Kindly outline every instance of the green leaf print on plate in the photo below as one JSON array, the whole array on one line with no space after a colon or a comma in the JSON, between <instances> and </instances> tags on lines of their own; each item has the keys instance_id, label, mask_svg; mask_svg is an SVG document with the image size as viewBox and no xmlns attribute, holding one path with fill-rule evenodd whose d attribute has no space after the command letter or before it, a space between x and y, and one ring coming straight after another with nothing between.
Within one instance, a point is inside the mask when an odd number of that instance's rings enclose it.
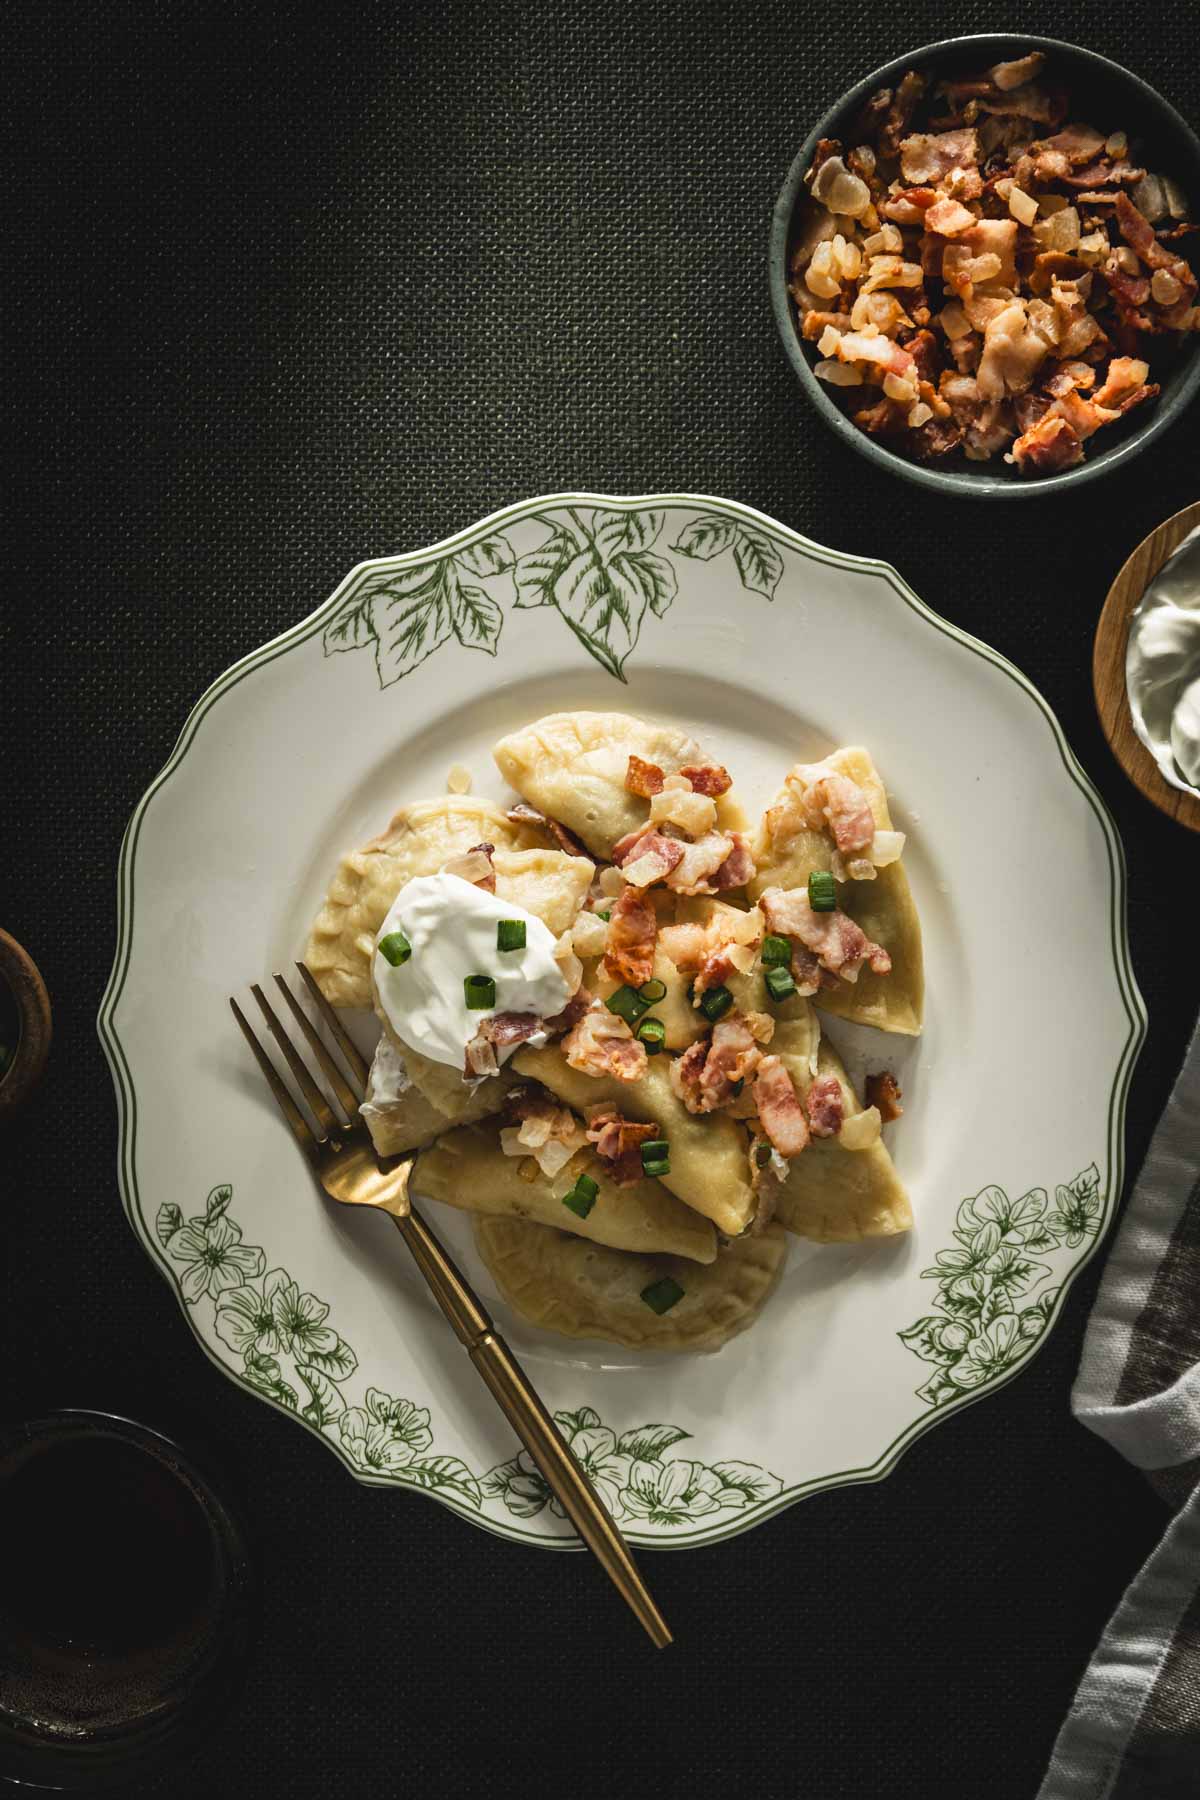
<instances>
[{"instance_id":1,"label":"green leaf print on plate","mask_svg":"<svg viewBox=\"0 0 1200 1800\"><path fill-rule=\"evenodd\" d=\"M1002 1375L1027 1354L1050 1320L1060 1289L1047 1283L1052 1267L1037 1256L1065 1245L1072 1249L1097 1232L1103 1211L1098 1167L1093 1163L1056 1191L1056 1207L1049 1212L1046 1190L1034 1189L1013 1201L999 1187L989 1186L962 1202L956 1214L956 1247L937 1252L934 1267L922 1271L923 1278L938 1282L935 1310L897 1334L912 1353L937 1367L935 1374L915 1392L934 1408L956 1400Z\"/></svg>"},{"instance_id":2,"label":"green leaf print on plate","mask_svg":"<svg viewBox=\"0 0 1200 1800\"><path fill-rule=\"evenodd\" d=\"M373 646L380 688L389 686L408 674L453 635L463 647L496 654L503 616L499 602L477 582L503 574L514 566L515 552L506 534L497 532L447 557L370 580L366 588L351 595L324 630L323 643L326 656Z\"/></svg>"},{"instance_id":3,"label":"green leaf print on plate","mask_svg":"<svg viewBox=\"0 0 1200 1800\"><path fill-rule=\"evenodd\" d=\"M784 568L781 551L765 534L745 524L716 515L700 515L689 522L672 548L679 554L695 559L707 561L730 550L743 587L772 601Z\"/></svg>"},{"instance_id":4,"label":"green leaf print on plate","mask_svg":"<svg viewBox=\"0 0 1200 1800\"><path fill-rule=\"evenodd\" d=\"M742 587L771 601L784 568L782 553L766 534L748 525L710 515L691 520L673 545L658 548L667 514L661 509L571 508L529 517L523 524L543 530L544 540L518 553L509 536L498 531L466 547L392 574L369 576L367 586L350 593L323 632L325 655L372 647L381 688L394 684L454 637L461 646L495 654L502 627L504 598L517 610L545 607L555 610L591 656L613 677L624 682L626 661L636 647L646 614L663 617L677 596L680 581L671 556L704 561L729 550Z\"/></svg>"}]
</instances>

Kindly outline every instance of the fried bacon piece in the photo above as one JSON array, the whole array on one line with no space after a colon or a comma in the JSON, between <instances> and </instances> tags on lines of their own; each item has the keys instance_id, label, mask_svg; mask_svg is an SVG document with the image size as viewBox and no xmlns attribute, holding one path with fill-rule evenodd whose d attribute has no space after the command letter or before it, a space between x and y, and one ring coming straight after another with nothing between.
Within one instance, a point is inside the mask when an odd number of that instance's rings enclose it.
<instances>
[{"instance_id":1,"label":"fried bacon piece","mask_svg":"<svg viewBox=\"0 0 1200 1800\"><path fill-rule=\"evenodd\" d=\"M714 1111L734 1097L735 1085L745 1079L760 1062L761 1052L748 1020L733 1011L714 1025L707 1055L699 1077L699 1089L705 1111Z\"/></svg>"},{"instance_id":2,"label":"fried bacon piece","mask_svg":"<svg viewBox=\"0 0 1200 1800\"><path fill-rule=\"evenodd\" d=\"M843 855L869 851L875 835L876 826L868 795L862 787L847 777L830 769L825 762L811 765L798 765L787 778L788 789L796 794L804 820L813 830L830 832L837 848Z\"/></svg>"},{"instance_id":3,"label":"fried bacon piece","mask_svg":"<svg viewBox=\"0 0 1200 1800\"><path fill-rule=\"evenodd\" d=\"M809 1126L814 1137L835 1137L840 1130L845 1116L844 1101L841 1086L836 1076L828 1074L815 1077L804 1099L804 1106Z\"/></svg>"},{"instance_id":4,"label":"fried bacon piece","mask_svg":"<svg viewBox=\"0 0 1200 1800\"><path fill-rule=\"evenodd\" d=\"M483 843L444 863L440 872L454 875L488 892L495 893L496 883L493 859L494 847L491 843Z\"/></svg>"},{"instance_id":5,"label":"fried bacon piece","mask_svg":"<svg viewBox=\"0 0 1200 1800\"><path fill-rule=\"evenodd\" d=\"M716 799L730 790L732 784L732 779L724 765L686 765L679 770L679 774L690 782L692 790Z\"/></svg>"},{"instance_id":6,"label":"fried bacon piece","mask_svg":"<svg viewBox=\"0 0 1200 1800\"><path fill-rule=\"evenodd\" d=\"M613 858L626 882L635 887L644 888L662 881L680 864L688 847L678 840L659 833L652 827L646 827L621 839L613 848Z\"/></svg>"},{"instance_id":7,"label":"fried bacon piece","mask_svg":"<svg viewBox=\"0 0 1200 1800\"><path fill-rule=\"evenodd\" d=\"M755 875L756 867L750 847L741 833L733 831L730 835L732 846L723 862L719 865L712 878L713 886L716 892L721 893L746 885Z\"/></svg>"},{"instance_id":8,"label":"fried bacon piece","mask_svg":"<svg viewBox=\"0 0 1200 1800\"><path fill-rule=\"evenodd\" d=\"M666 876L666 885L675 892L685 895L709 894L716 891L716 876L736 848L730 835L719 832L711 832L692 843L677 846L682 852ZM725 885L738 885L734 882Z\"/></svg>"},{"instance_id":9,"label":"fried bacon piece","mask_svg":"<svg viewBox=\"0 0 1200 1800\"><path fill-rule=\"evenodd\" d=\"M619 1186L633 1186L643 1178L640 1145L661 1135L658 1124L633 1121L624 1118L614 1106L598 1105L587 1110L586 1138L594 1145L597 1156L605 1163L608 1176Z\"/></svg>"},{"instance_id":10,"label":"fried bacon piece","mask_svg":"<svg viewBox=\"0 0 1200 1800\"><path fill-rule=\"evenodd\" d=\"M976 131L971 127L934 134L915 134L904 139L900 145L901 172L905 181L914 186L922 186L937 183L957 168L973 168L979 164L979 145Z\"/></svg>"},{"instance_id":11,"label":"fried bacon piece","mask_svg":"<svg viewBox=\"0 0 1200 1800\"><path fill-rule=\"evenodd\" d=\"M593 1004L594 998L582 984L571 997L561 1012L543 1021L547 1032L552 1035L569 1031L583 1016Z\"/></svg>"},{"instance_id":12,"label":"fried bacon piece","mask_svg":"<svg viewBox=\"0 0 1200 1800\"><path fill-rule=\"evenodd\" d=\"M896 157L899 153L902 140L915 111L926 90L927 84L926 78L915 71L909 71L904 74L893 96L889 94L889 102L878 133L879 151L886 157Z\"/></svg>"},{"instance_id":13,"label":"fried bacon piece","mask_svg":"<svg viewBox=\"0 0 1200 1800\"><path fill-rule=\"evenodd\" d=\"M1046 60L1044 51L1033 51L1021 58L996 64L989 70L989 78L994 87L1004 92L1019 88L1033 79L1039 72Z\"/></svg>"},{"instance_id":14,"label":"fried bacon piece","mask_svg":"<svg viewBox=\"0 0 1200 1800\"><path fill-rule=\"evenodd\" d=\"M1141 399L1159 392L1157 385L1146 386L1149 364L1140 358L1118 357L1110 361L1103 386L1094 395L1096 406L1116 409L1122 412L1139 403Z\"/></svg>"},{"instance_id":15,"label":"fried bacon piece","mask_svg":"<svg viewBox=\"0 0 1200 1800\"><path fill-rule=\"evenodd\" d=\"M504 1122L500 1132L500 1145L504 1154L512 1156L532 1156L544 1174L552 1178L587 1141L585 1130L572 1111L558 1102L539 1083L528 1083L513 1089L505 1099Z\"/></svg>"},{"instance_id":16,"label":"fried bacon piece","mask_svg":"<svg viewBox=\"0 0 1200 1800\"><path fill-rule=\"evenodd\" d=\"M801 1154L810 1141L809 1123L787 1068L779 1056L771 1055L762 1058L755 1075L754 1096L761 1125L774 1149L783 1157L789 1160Z\"/></svg>"},{"instance_id":17,"label":"fried bacon piece","mask_svg":"<svg viewBox=\"0 0 1200 1800\"><path fill-rule=\"evenodd\" d=\"M634 1036L627 1023L604 1006L595 1003L578 1021L562 1041L563 1053L569 1065L581 1072L598 1077L609 1075L623 1081L635 1081L644 1073L647 1063L646 1049Z\"/></svg>"},{"instance_id":18,"label":"fried bacon piece","mask_svg":"<svg viewBox=\"0 0 1200 1800\"><path fill-rule=\"evenodd\" d=\"M506 816L511 823L537 826L553 837L561 850L566 854L594 860L586 847L578 837L558 821L523 803L518 803L507 810Z\"/></svg>"},{"instance_id":19,"label":"fried bacon piece","mask_svg":"<svg viewBox=\"0 0 1200 1800\"><path fill-rule=\"evenodd\" d=\"M545 1029L543 1022L535 1013L498 1012L483 1020L465 1050L464 1079L497 1074L500 1060L496 1051L514 1048Z\"/></svg>"},{"instance_id":20,"label":"fried bacon piece","mask_svg":"<svg viewBox=\"0 0 1200 1800\"><path fill-rule=\"evenodd\" d=\"M810 997L819 991L827 978L816 955L792 937L791 948L790 969L796 984L796 992L803 997Z\"/></svg>"},{"instance_id":21,"label":"fried bacon piece","mask_svg":"<svg viewBox=\"0 0 1200 1800\"><path fill-rule=\"evenodd\" d=\"M701 1038L694 1043L679 1057L672 1060L669 1070L670 1085L676 1097L682 1102L689 1112L700 1114L706 1110L700 1090L700 1081L709 1050L708 1038Z\"/></svg>"},{"instance_id":22,"label":"fried bacon piece","mask_svg":"<svg viewBox=\"0 0 1200 1800\"><path fill-rule=\"evenodd\" d=\"M644 891L630 887L625 889L614 902L608 924L604 957L605 970L616 980L638 987L652 978L658 930L657 915L652 901Z\"/></svg>"},{"instance_id":23,"label":"fried bacon piece","mask_svg":"<svg viewBox=\"0 0 1200 1800\"><path fill-rule=\"evenodd\" d=\"M881 1120L885 1124L893 1121L902 1115L902 1091L894 1075L889 1070L867 1075L864 1087L866 1107L874 1106L879 1112Z\"/></svg>"},{"instance_id":24,"label":"fried bacon piece","mask_svg":"<svg viewBox=\"0 0 1200 1800\"><path fill-rule=\"evenodd\" d=\"M1106 408L1100 404L1098 398L1089 400L1072 388L1067 393L1055 399L1050 412L1065 419L1082 443L1103 425L1112 422L1120 416L1116 410Z\"/></svg>"},{"instance_id":25,"label":"fried bacon piece","mask_svg":"<svg viewBox=\"0 0 1200 1800\"><path fill-rule=\"evenodd\" d=\"M789 889L769 889L761 896L759 904L770 931L796 939L815 956L822 968L842 979L855 982L864 964L881 976L891 971L891 959L886 949L870 940L857 924L839 909L819 913L812 910L806 888Z\"/></svg>"},{"instance_id":26,"label":"fried bacon piece","mask_svg":"<svg viewBox=\"0 0 1200 1800\"><path fill-rule=\"evenodd\" d=\"M669 1076L673 1091L690 1112L698 1115L713 1112L735 1100L741 1084L757 1067L761 1057L760 1036L769 1026L773 1031L773 1021L759 1015L746 1016L733 1012L716 1022L710 1036L700 1039L670 1065Z\"/></svg>"},{"instance_id":27,"label":"fried bacon piece","mask_svg":"<svg viewBox=\"0 0 1200 1800\"><path fill-rule=\"evenodd\" d=\"M1047 416L1039 421L1014 441L1011 454L1013 462L1025 473L1042 474L1055 472L1075 465L1083 460L1083 451L1079 437L1067 421L1059 416Z\"/></svg>"},{"instance_id":28,"label":"fried bacon piece","mask_svg":"<svg viewBox=\"0 0 1200 1800\"><path fill-rule=\"evenodd\" d=\"M662 791L665 778L665 773L661 767L634 754L630 754L624 784L628 792L641 797L650 798Z\"/></svg>"}]
</instances>

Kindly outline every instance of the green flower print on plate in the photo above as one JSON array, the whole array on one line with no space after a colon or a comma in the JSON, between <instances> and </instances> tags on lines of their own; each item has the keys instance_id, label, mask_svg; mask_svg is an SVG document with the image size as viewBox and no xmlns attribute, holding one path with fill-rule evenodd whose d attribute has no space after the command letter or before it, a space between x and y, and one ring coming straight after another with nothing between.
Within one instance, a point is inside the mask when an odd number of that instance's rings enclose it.
<instances>
[{"instance_id":1,"label":"green flower print on plate","mask_svg":"<svg viewBox=\"0 0 1200 1800\"><path fill-rule=\"evenodd\" d=\"M616 1435L589 1406L573 1412L561 1411L554 1416L569 1445L616 1520L635 1520L663 1527L682 1527L715 1512L746 1511L773 1498L782 1488L782 1478L752 1463L725 1462L708 1465L686 1458L667 1457L666 1452L690 1435L673 1424L648 1424ZM493 1469L482 1479L485 1494L498 1498L516 1517L533 1518L545 1507L561 1518L562 1509L525 1451Z\"/></svg>"},{"instance_id":2,"label":"green flower print on plate","mask_svg":"<svg viewBox=\"0 0 1200 1800\"><path fill-rule=\"evenodd\" d=\"M954 1401L1007 1373L1030 1349L1049 1323L1060 1289L1050 1283L1054 1271L1043 1257L1064 1245L1073 1249L1098 1230L1103 1210L1098 1167L1093 1163L1056 1191L1056 1207L1049 1211L1046 1190L1034 1189L1013 1201L999 1187L989 1186L962 1202L956 1214L955 1247L937 1252L934 1266L921 1274L937 1284L936 1310L898 1334L908 1349L937 1369L916 1393L934 1408Z\"/></svg>"},{"instance_id":3,"label":"green flower print on plate","mask_svg":"<svg viewBox=\"0 0 1200 1800\"><path fill-rule=\"evenodd\" d=\"M181 1264L180 1283L184 1298L191 1305L207 1295L215 1297L261 1274L265 1259L262 1249L243 1245L241 1228L224 1216L231 1192L228 1188L216 1188L210 1194L206 1212L180 1224L163 1240L170 1256ZM168 1221L160 1214L160 1231ZM169 1209L172 1216L178 1215L178 1208Z\"/></svg>"},{"instance_id":4,"label":"green flower print on plate","mask_svg":"<svg viewBox=\"0 0 1200 1800\"><path fill-rule=\"evenodd\" d=\"M541 540L519 550L508 533L496 532L464 548L392 573L371 575L347 596L323 633L325 655L370 648L374 655L380 688L393 685L449 640L495 656L503 622L503 602L518 610L545 607L556 611L587 652L614 678L625 681L624 665L637 644L647 612L662 618L678 595L679 579L673 558L707 561L728 551L742 587L771 601L784 569L782 553L766 534L749 524L706 514L690 520L672 545L661 542L666 513L656 509L620 510L574 506L528 517L521 528Z\"/></svg>"},{"instance_id":5,"label":"green flower print on plate","mask_svg":"<svg viewBox=\"0 0 1200 1800\"><path fill-rule=\"evenodd\" d=\"M443 1494L479 1512L490 1510L529 1520L546 1510L560 1519L566 1515L525 1451L479 1475L454 1455L436 1453L430 1409L371 1386L359 1401L344 1387L359 1369L356 1353L329 1321L330 1305L305 1289L281 1266L264 1273L265 1252L241 1243L241 1228L226 1216L233 1190L224 1184L211 1190L204 1212L186 1221L177 1205L163 1204L155 1221L156 1235L179 1270L180 1285L191 1302L209 1298L217 1340L235 1357L235 1373L335 1443L355 1470L377 1479ZM757 1465L731 1461L711 1464L666 1455L690 1434L671 1423L650 1423L619 1433L605 1425L595 1411L587 1407L554 1415L572 1450L615 1518L676 1528L705 1517L751 1511L781 1492L782 1479Z\"/></svg>"}]
</instances>

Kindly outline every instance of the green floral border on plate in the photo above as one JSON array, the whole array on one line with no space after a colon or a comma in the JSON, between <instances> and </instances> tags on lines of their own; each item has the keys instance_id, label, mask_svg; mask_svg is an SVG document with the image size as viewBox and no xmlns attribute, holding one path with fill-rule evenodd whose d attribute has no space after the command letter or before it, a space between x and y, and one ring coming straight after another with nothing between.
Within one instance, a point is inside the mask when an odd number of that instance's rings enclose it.
<instances>
[{"instance_id":1,"label":"green floral border on plate","mask_svg":"<svg viewBox=\"0 0 1200 1800\"><path fill-rule=\"evenodd\" d=\"M225 1375L322 1436L360 1480L419 1488L499 1534L551 1548L579 1548L571 1535L547 1536L523 1523L553 1506L521 1456L476 1475L457 1458L432 1455L433 1431L425 1409L371 1388L352 1406L341 1389L358 1368L354 1353L327 1320L327 1309L280 1268L265 1274L265 1250L243 1245L224 1186L213 1189L204 1212L186 1220L167 1207L149 1226L136 1181L137 1097L114 1020L130 964L136 908L134 877L141 825L150 802L178 766L211 706L246 676L320 632L326 654L371 651L381 687L391 686L447 641L496 654L506 589L510 605L552 606L587 652L619 680L648 609L661 615L678 595L678 568L658 541L667 510L683 507L697 514L668 548L677 559L729 554L744 587L771 600L789 552L824 565L860 570L879 578L921 619L1006 675L1030 698L1050 730L1064 769L1098 817L1108 860L1110 950L1129 1029L1108 1093L1108 1182L1094 1165L1059 1190L1054 1216L1037 1206L1040 1189L1010 1207L1000 1188L986 1188L959 1207L955 1246L937 1257L935 1311L900 1334L908 1349L936 1365L934 1375L917 1391L925 1408L872 1463L787 1486L757 1465L732 1461L707 1464L665 1454L687 1435L672 1425L606 1427L589 1407L557 1415L573 1446L617 1507L631 1542L680 1548L726 1538L812 1492L883 1478L923 1430L1011 1379L1044 1340L1072 1282L1101 1241L1122 1188L1124 1110L1132 1071L1145 1034L1147 1016L1132 973L1126 929L1124 854L1110 813L1071 751L1048 703L1014 664L931 610L887 563L828 550L738 503L708 496L670 495L628 498L562 493L512 506L423 551L359 565L314 614L228 669L196 703L166 764L144 794L125 832L119 864L117 951L97 1022L119 1101L119 1179L125 1208L139 1239L180 1294L198 1342ZM1032 1212L1057 1245L1081 1251L1056 1286L1041 1287L1019 1310L1002 1305L1015 1291L1005 1234L1023 1231ZM196 1325L197 1301L206 1297L222 1309L222 1348L240 1331L254 1340L235 1367ZM507 533L528 521L542 530L543 544L517 551ZM963 1280L980 1304L969 1322L953 1312ZM977 1252L995 1267L964 1267L958 1257Z\"/></svg>"},{"instance_id":2,"label":"green floral border on plate","mask_svg":"<svg viewBox=\"0 0 1200 1800\"><path fill-rule=\"evenodd\" d=\"M244 1243L242 1229L231 1215L232 1185L213 1187L202 1211L186 1219L177 1205L163 1202L156 1215L156 1235L175 1267L172 1271L185 1306L212 1305L216 1335L241 1363L241 1377L251 1386L331 1440L358 1474L451 1497L479 1512L489 1507L525 1521L548 1509L559 1519L566 1516L526 1451L485 1471L474 1472L457 1456L435 1452L430 1409L370 1386L359 1397L348 1387L359 1368L356 1352L329 1321L330 1305L302 1288L282 1266L268 1270L265 1249ZM638 1520L661 1528L682 1526L713 1514L746 1512L777 1496L783 1479L748 1461L725 1460L710 1464L666 1453L691 1435L679 1426L654 1421L618 1432L605 1426L592 1407L555 1415L573 1451L618 1521Z\"/></svg>"}]
</instances>

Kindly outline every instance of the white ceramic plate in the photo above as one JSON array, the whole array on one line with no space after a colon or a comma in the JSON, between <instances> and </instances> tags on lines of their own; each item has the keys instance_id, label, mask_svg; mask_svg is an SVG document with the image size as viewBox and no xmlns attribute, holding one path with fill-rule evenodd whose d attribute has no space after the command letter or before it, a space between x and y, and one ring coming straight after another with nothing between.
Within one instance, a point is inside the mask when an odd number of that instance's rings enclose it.
<instances>
[{"instance_id":1,"label":"white ceramic plate","mask_svg":"<svg viewBox=\"0 0 1200 1800\"><path fill-rule=\"evenodd\" d=\"M498 1298L459 1213L431 1205L437 1230L466 1266L633 1541L680 1546L718 1541L817 1489L881 1477L922 1430L1012 1377L1052 1325L1068 1281L1098 1246L1121 1189L1124 1096L1145 1026L1125 939L1123 855L1112 823L1042 698L1005 659L932 613L887 565L832 552L731 501L683 496L625 499L558 495L516 505L427 550L361 565L307 620L230 668L201 699L128 827L119 869L119 945L99 1024L119 1095L121 1190L134 1231L177 1292L198 1342L229 1377L305 1423L360 1480L426 1490L475 1523L512 1538L559 1546L575 1542L383 1221L324 1203L232 1025L227 997L296 958L339 852L380 830L398 803L443 792L451 764L467 764L479 794L503 794L488 749L503 732L550 709L612 706L685 724L733 773L748 805L764 804L791 763L849 741L868 744L887 782L925 932L929 1020L919 1042L832 1025L853 1074L885 1064L899 1072L907 1108L889 1138L917 1216L912 1238L872 1247L821 1247L792 1240L783 1283L754 1327L713 1357L680 1358L570 1343L525 1327Z\"/></svg>"}]
</instances>

